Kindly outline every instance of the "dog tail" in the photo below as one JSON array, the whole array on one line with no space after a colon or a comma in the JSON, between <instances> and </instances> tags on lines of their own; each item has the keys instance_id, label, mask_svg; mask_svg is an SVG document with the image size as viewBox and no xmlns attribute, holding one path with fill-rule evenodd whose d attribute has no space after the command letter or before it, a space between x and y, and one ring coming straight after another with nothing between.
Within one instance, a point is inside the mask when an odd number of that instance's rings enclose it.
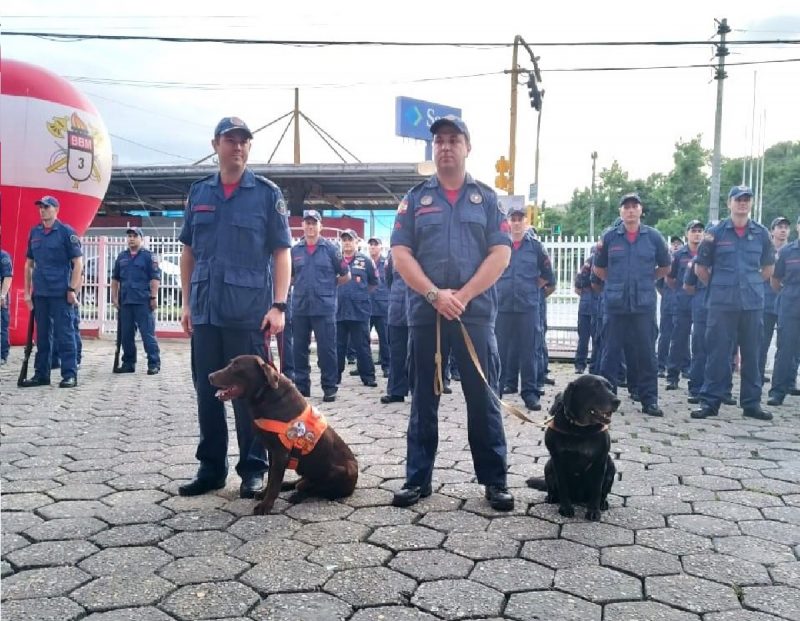
<instances>
[{"instance_id":1,"label":"dog tail","mask_svg":"<svg viewBox=\"0 0 800 621\"><path fill-rule=\"evenodd\" d=\"M545 479L542 477L532 477L526 480L527 486L534 489L542 491L547 491L547 485Z\"/></svg>"}]
</instances>

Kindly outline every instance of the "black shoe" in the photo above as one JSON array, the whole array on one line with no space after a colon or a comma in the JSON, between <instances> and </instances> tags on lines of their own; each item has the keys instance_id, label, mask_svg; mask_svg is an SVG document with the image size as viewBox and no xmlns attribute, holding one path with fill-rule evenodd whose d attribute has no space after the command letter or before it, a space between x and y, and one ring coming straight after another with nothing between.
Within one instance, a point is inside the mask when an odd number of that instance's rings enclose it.
<instances>
[{"instance_id":1,"label":"black shoe","mask_svg":"<svg viewBox=\"0 0 800 621\"><path fill-rule=\"evenodd\" d=\"M134 367L130 365L123 364L123 365L113 370L114 373L119 373L117 374L126 373L135 373L135 367Z\"/></svg>"},{"instance_id":2,"label":"black shoe","mask_svg":"<svg viewBox=\"0 0 800 621\"><path fill-rule=\"evenodd\" d=\"M663 417L664 415L663 410L655 403L651 404L643 405L642 412L650 416L659 417Z\"/></svg>"},{"instance_id":3,"label":"black shoe","mask_svg":"<svg viewBox=\"0 0 800 621\"><path fill-rule=\"evenodd\" d=\"M657 374L657 377L660 378L666 378L666 371L664 370L659 370Z\"/></svg>"},{"instance_id":4,"label":"black shoe","mask_svg":"<svg viewBox=\"0 0 800 621\"><path fill-rule=\"evenodd\" d=\"M61 380L59 384L59 388L73 388L77 386L77 381L76 377L69 377Z\"/></svg>"},{"instance_id":5,"label":"black shoe","mask_svg":"<svg viewBox=\"0 0 800 621\"><path fill-rule=\"evenodd\" d=\"M485 496L492 508L498 511L511 511L514 507L514 498L505 486L491 485L486 485Z\"/></svg>"},{"instance_id":6,"label":"black shoe","mask_svg":"<svg viewBox=\"0 0 800 621\"><path fill-rule=\"evenodd\" d=\"M336 399L336 395L338 391L335 387L334 389L324 389L323 402L334 402Z\"/></svg>"},{"instance_id":7,"label":"black shoe","mask_svg":"<svg viewBox=\"0 0 800 621\"><path fill-rule=\"evenodd\" d=\"M687 400L688 404L699 404L700 400L699 396L689 396Z\"/></svg>"},{"instance_id":8,"label":"black shoe","mask_svg":"<svg viewBox=\"0 0 800 621\"><path fill-rule=\"evenodd\" d=\"M356 359L354 358L347 358L347 360L346 360L348 365L352 365L356 364Z\"/></svg>"},{"instance_id":9,"label":"black shoe","mask_svg":"<svg viewBox=\"0 0 800 621\"><path fill-rule=\"evenodd\" d=\"M452 390L450 386L449 385L445 385L442 390L443 394L452 394Z\"/></svg>"},{"instance_id":10,"label":"black shoe","mask_svg":"<svg viewBox=\"0 0 800 621\"><path fill-rule=\"evenodd\" d=\"M555 379L548 375L544 379L544 383L548 385L555 385ZM513 503L513 499L512 497L512 501Z\"/></svg>"},{"instance_id":11,"label":"black shoe","mask_svg":"<svg viewBox=\"0 0 800 621\"><path fill-rule=\"evenodd\" d=\"M7 363L7 359L5 358L0 358L0 366L6 365Z\"/></svg>"},{"instance_id":12,"label":"black shoe","mask_svg":"<svg viewBox=\"0 0 800 621\"><path fill-rule=\"evenodd\" d=\"M672 380L674 381L669 381L666 385L666 390L670 391L679 389L679 385L678 380Z\"/></svg>"},{"instance_id":13,"label":"black shoe","mask_svg":"<svg viewBox=\"0 0 800 621\"><path fill-rule=\"evenodd\" d=\"M454 381L460 382L461 380L460 374L458 373L452 373L451 371L451 379Z\"/></svg>"},{"instance_id":14,"label":"black shoe","mask_svg":"<svg viewBox=\"0 0 800 621\"><path fill-rule=\"evenodd\" d=\"M310 390L305 390L299 389L300 394L304 397L306 398L310 398Z\"/></svg>"},{"instance_id":15,"label":"black shoe","mask_svg":"<svg viewBox=\"0 0 800 621\"><path fill-rule=\"evenodd\" d=\"M737 404L737 400L730 396L727 396L722 399L721 403L725 405L734 406L738 405Z\"/></svg>"},{"instance_id":16,"label":"black shoe","mask_svg":"<svg viewBox=\"0 0 800 621\"><path fill-rule=\"evenodd\" d=\"M380 403L386 404L398 402L404 402L404 396L399 396L385 395L380 398Z\"/></svg>"},{"instance_id":17,"label":"black shoe","mask_svg":"<svg viewBox=\"0 0 800 621\"><path fill-rule=\"evenodd\" d=\"M515 387L504 387L502 391L503 394L516 394L519 390Z\"/></svg>"},{"instance_id":18,"label":"black shoe","mask_svg":"<svg viewBox=\"0 0 800 621\"><path fill-rule=\"evenodd\" d=\"M160 369L160 367L156 366L150 366L147 371L147 375L154 375L159 373Z\"/></svg>"},{"instance_id":19,"label":"black shoe","mask_svg":"<svg viewBox=\"0 0 800 621\"><path fill-rule=\"evenodd\" d=\"M633 393L629 393L629 397L632 401L636 402L640 402L641 398L639 394L635 392L631 392Z\"/></svg>"},{"instance_id":20,"label":"black shoe","mask_svg":"<svg viewBox=\"0 0 800 621\"><path fill-rule=\"evenodd\" d=\"M681 377L688 380L691 377L689 372L685 371L682 371L681 373Z\"/></svg>"},{"instance_id":21,"label":"black shoe","mask_svg":"<svg viewBox=\"0 0 800 621\"><path fill-rule=\"evenodd\" d=\"M694 410L691 412L690 417L694 419L704 419L709 417L718 416L718 411L714 409L707 405L702 405L702 407Z\"/></svg>"},{"instance_id":22,"label":"black shoe","mask_svg":"<svg viewBox=\"0 0 800 621\"><path fill-rule=\"evenodd\" d=\"M620 380L617 385L622 388L627 388L628 386L628 384L626 380Z\"/></svg>"},{"instance_id":23,"label":"black shoe","mask_svg":"<svg viewBox=\"0 0 800 621\"><path fill-rule=\"evenodd\" d=\"M762 384L767 383L768 383L771 381L769 376L766 376L766 375L762 377Z\"/></svg>"},{"instance_id":24,"label":"black shoe","mask_svg":"<svg viewBox=\"0 0 800 621\"><path fill-rule=\"evenodd\" d=\"M210 491L216 490L225 487L225 479L223 478L218 480L206 478L196 478L186 484L179 486L178 490L179 496L195 496L204 494Z\"/></svg>"},{"instance_id":25,"label":"black shoe","mask_svg":"<svg viewBox=\"0 0 800 621\"><path fill-rule=\"evenodd\" d=\"M382 373L384 378L388 378L389 376L389 371L384 369Z\"/></svg>"},{"instance_id":26,"label":"black shoe","mask_svg":"<svg viewBox=\"0 0 800 621\"><path fill-rule=\"evenodd\" d=\"M788 394L792 396L800 396L800 389L794 388L793 388L789 390Z\"/></svg>"},{"instance_id":27,"label":"black shoe","mask_svg":"<svg viewBox=\"0 0 800 621\"><path fill-rule=\"evenodd\" d=\"M263 477L262 473L257 475L252 475L244 477L240 485L239 492L240 498L245 499L249 499L254 498L256 494L263 488Z\"/></svg>"},{"instance_id":28,"label":"black shoe","mask_svg":"<svg viewBox=\"0 0 800 621\"><path fill-rule=\"evenodd\" d=\"M351 376L357 376L360 374L358 370L359 369L354 369L349 372L350 377Z\"/></svg>"},{"instance_id":29,"label":"black shoe","mask_svg":"<svg viewBox=\"0 0 800 621\"><path fill-rule=\"evenodd\" d=\"M575 374L582 374L585 372L585 368L581 367L576 367L575 370Z\"/></svg>"},{"instance_id":30,"label":"black shoe","mask_svg":"<svg viewBox=\"0 0 800 621\"><path fill-rule=\"evenodd\" d=\"M780 397L773 396L768 399L767 404L767 405L772 406L782 406L784 398Z\"/></svg>"},{"instance_id":31,"label":"black shoe","mask_svg":"<svg viewBox=\"0 0 800 621\"><path fill-rule=\"evenodd\" d=\"M430 496L432 492L432 489L430 485L420 486L405 484L402 489L395 492L391 504L397 507L407 507L415 504L422 498Z\"/></svg>"},{"instance_id":32,"label":"black shoe","mask_svg":"<svg viewBox=\"0 0 800 621\"><path fill-rule=\"evenodd\" d=\"M534 411L538 411L542 409L541 406L540 401L538 397L533 397L525 400L525 407L529 410Z\"/></svg>"},{"instance_id":33,"label":"black shoe","mask_svg":"<svg viewBox=\"0 0 800 621\"><path fill-rule=\"evenodd\" d=\"M49 379L44 379L37 376L33 376L32 378L23 380L19 385L19 387L49 386L51 383Z\"/></svg>"},{"instance_id":34,"label":"black shoe","mask_svg":"<svg viewBox=\"0 0 800 621\"><path fill-rule=\"evenodd\" d=\"M377 387L378 385L375 379L373 378L374 379L362 380L362 381L365 386L370 387Z\"/></svg>"},{"instance_id":35,"label":"black shoe","mask_svg":"<svg viewBox=\"0 0 800 621\"><path fill-rule=\"evenodd\" d=\"M772 420L773 416L769 411L762 410L760 406L749 408L743 408L743 416L746 417L762 420Z\"/></svg>"}]
</instances>

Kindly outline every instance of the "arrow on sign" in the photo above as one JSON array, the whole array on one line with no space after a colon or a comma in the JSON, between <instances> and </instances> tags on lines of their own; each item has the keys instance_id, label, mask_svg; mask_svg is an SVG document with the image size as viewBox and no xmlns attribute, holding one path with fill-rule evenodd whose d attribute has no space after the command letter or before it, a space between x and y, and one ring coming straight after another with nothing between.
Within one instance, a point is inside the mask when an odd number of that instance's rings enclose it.
<instances>
[{"instance_id":1,"label":"arrow on sign","mask_svg":"<svg viewBox=\"0 0 800 621\"><path fill-rule=\"evenodd\" d=\"M414 126L416 127L424 117L417 106L412 107L407 109L406 116L407 120Z\"/></svg>"}]
</instances>

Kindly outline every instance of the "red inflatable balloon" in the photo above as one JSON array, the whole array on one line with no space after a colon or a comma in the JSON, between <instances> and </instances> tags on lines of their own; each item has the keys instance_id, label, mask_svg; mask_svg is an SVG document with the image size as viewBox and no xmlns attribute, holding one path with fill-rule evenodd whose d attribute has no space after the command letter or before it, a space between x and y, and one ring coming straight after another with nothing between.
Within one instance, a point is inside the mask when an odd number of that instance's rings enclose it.
<instances>
[{"instance_id":1,"label":"red inflatable balloon","mask_svg":"<svg viewBox=\"0 0 800 621\"><path fill-rule=\"evenodd\" d=\"M34 202L45 195L55 196L60 202L58 218L74 227L79 235L83 235L95 215L109 184L112 162L110 138L103 122L93 104L66 80L43 68L14 60L0 59L0 109L3 118L0 124L0 197L1 247L12 255L14 274L10 291L11 339L13 344L24 344L30 314L23 300L24 274L28 236L31 228L41 220Z\"/></svg>"}]
</instances>

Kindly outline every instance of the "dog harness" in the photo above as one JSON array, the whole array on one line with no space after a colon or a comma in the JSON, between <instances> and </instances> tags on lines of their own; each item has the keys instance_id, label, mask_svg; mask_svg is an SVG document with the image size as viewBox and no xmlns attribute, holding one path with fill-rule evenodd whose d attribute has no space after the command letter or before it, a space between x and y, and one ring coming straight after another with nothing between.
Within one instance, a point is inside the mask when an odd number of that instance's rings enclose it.
<instances>
[{"instance_id":1,"label":"dog harness","mask_svg":"<svg viewBox=\"0 0 800 621\"><path fill-rule=\"evenodd\" d=\"M296 470L300 458L305 456L312 452L328 425L324 416L315 408L309 404L299 416L288 422L277 421L268 419L255 419L254 423L256 427L264 431L275 433L284 447L289 451L289 461L287 467L292 470Z\"/></svg>"}]
</instances>

